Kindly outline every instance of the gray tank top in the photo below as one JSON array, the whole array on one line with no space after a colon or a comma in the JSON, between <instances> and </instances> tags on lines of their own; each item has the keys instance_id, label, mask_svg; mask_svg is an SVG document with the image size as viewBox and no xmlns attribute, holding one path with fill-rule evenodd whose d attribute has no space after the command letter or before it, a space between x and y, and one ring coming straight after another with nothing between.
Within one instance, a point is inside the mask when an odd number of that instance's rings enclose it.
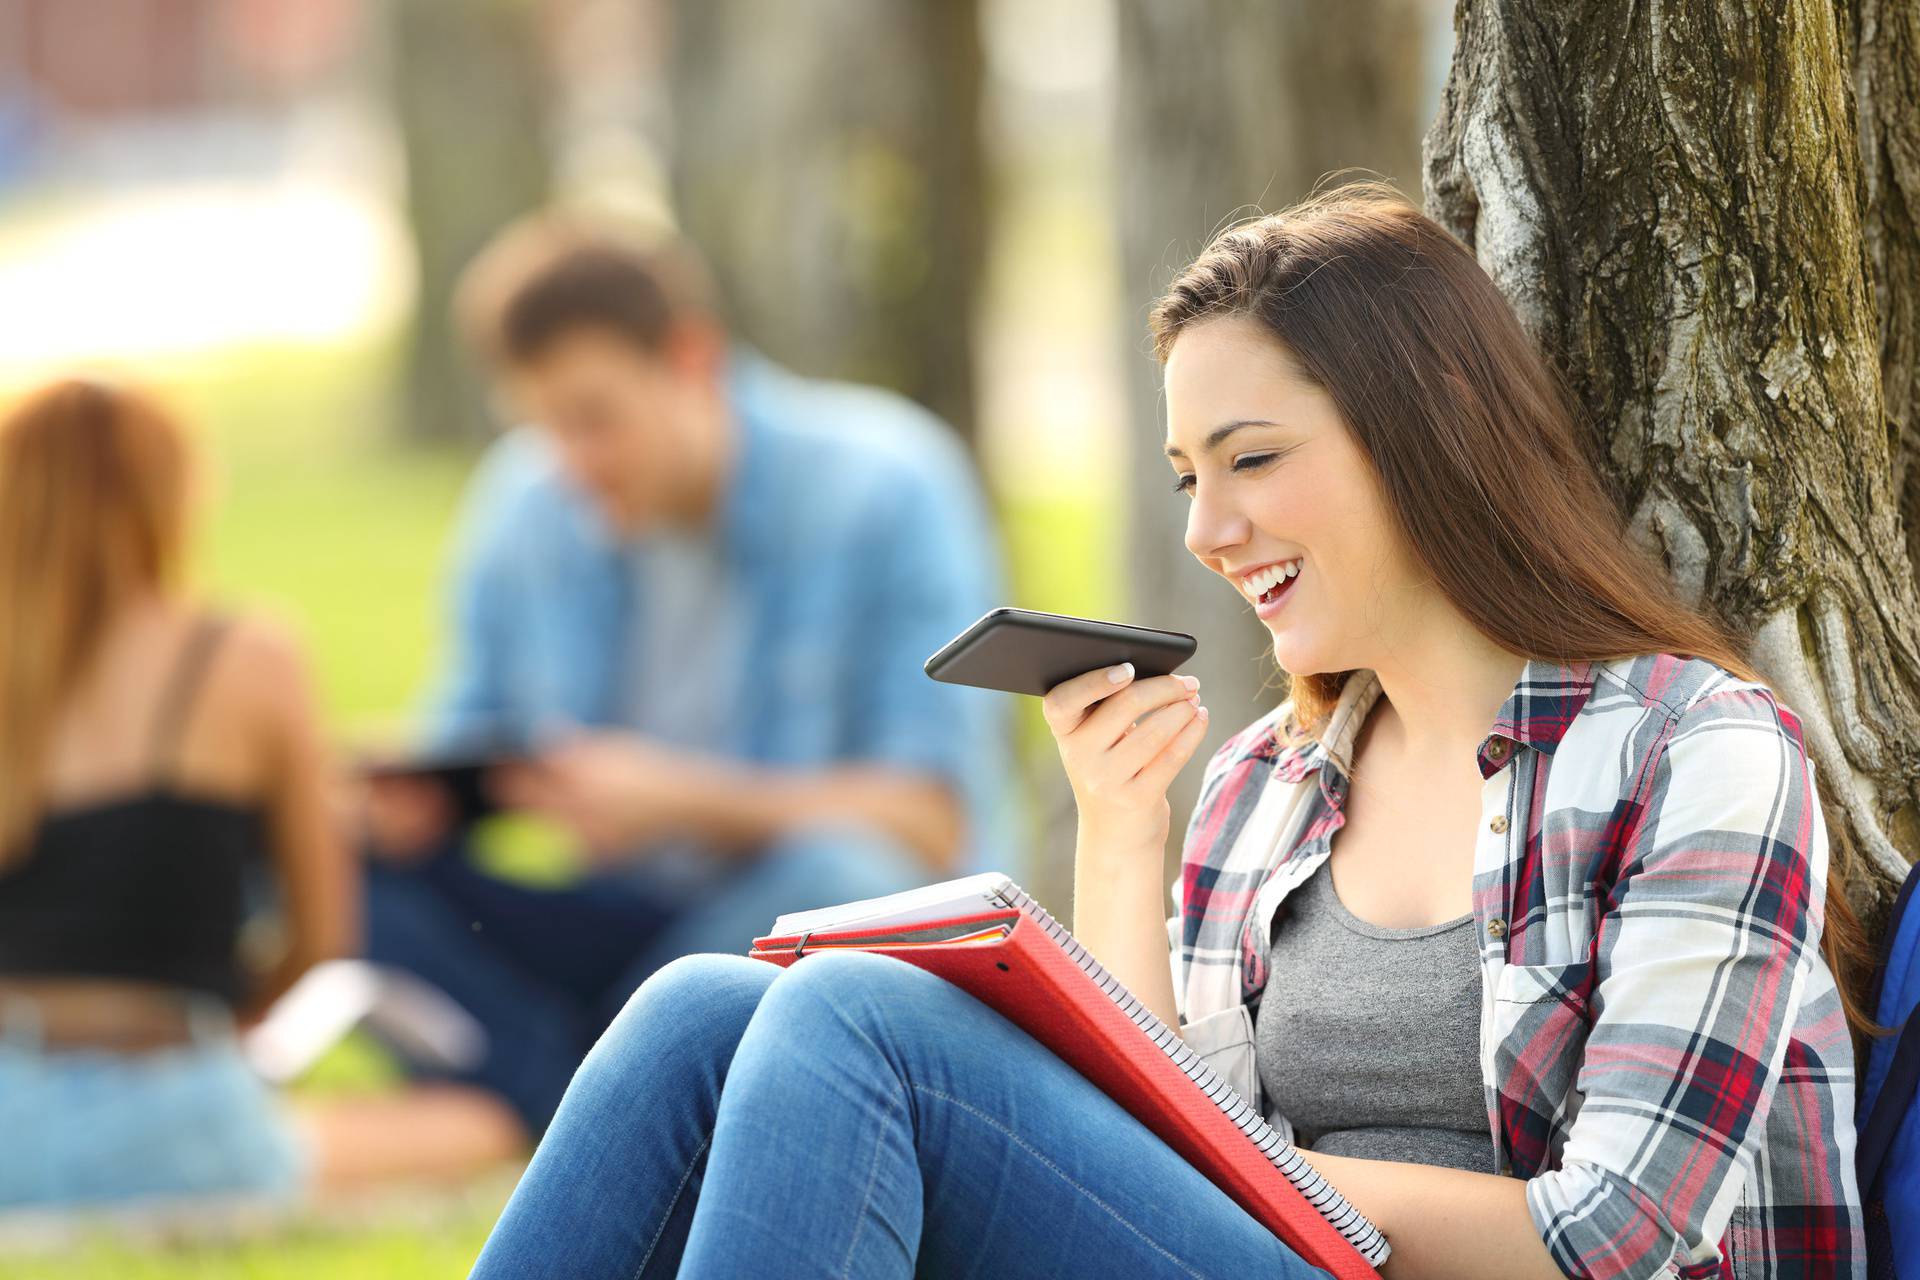
<instances>
[{"instance_id":1,"label":"gray tank top","mask_svg":"<svg viewBox=\"0 0 1920 1280\"><path fill-rule=\"evenodd\" d=\"M1326 860L1285 898L1274 928L1268 978L1255 1018L1255 1062L1271 1115L1284 1115L1294 1124L1299 1145L1320 1153L1494 1172L1478 1054L1482 979L1472 914L1424 928L1390 929L1359 920L1339 901Z\"/></svg>"}]
</instances>

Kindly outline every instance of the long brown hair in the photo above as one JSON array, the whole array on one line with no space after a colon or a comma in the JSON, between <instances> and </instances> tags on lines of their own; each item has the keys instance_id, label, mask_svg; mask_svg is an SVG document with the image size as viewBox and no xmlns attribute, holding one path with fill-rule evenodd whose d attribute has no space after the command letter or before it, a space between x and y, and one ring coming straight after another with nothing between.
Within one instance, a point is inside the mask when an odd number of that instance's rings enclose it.
<instances>
[{"instance_id":1,"label":"long brown hair","mask_svg":"<svg viewBox=\"0 0 1920 1280\"><path fill-rule=\"evenodd\" d=\"M42 804L46 758L57 714L94 659L105 626L129 599L173 582L180 567L188 503L189 459L186 439L174 420L145 395L90 380L64 380L35 391L0 423L0 837L0 866L16 855L35 824Z\"/></svg>"},{"instance_id":2,"label":"long brown hair","mask_svg":"<svg viewBox=\"0 0 1920 1280\"><path fill-rule=\"evenodd\" d=\"M1659 652L1702 657L1746 680L1761 681L1724 625L1680 598L1661 569L1632 542L1582 433L1573 403L1502 295L1466 247L1385 184L1362 182L1333 187L1288 210L1226 229L1177 277L1151 312L1150 331L1162 362L1181 332L1211 317L1244 316L1261 325L1332 399L1378 480L1407 545L1453 607L1489 639L1516 655L1566 664ZM1830 858L1823 947L1851 1027L1859 1034L1878 1034L1859 989L1872 970L1872 952L1846 896L1846 858ZM1294 734L1323 731L1348 672L1292 676Z\"/></svg>"}]
</instances>

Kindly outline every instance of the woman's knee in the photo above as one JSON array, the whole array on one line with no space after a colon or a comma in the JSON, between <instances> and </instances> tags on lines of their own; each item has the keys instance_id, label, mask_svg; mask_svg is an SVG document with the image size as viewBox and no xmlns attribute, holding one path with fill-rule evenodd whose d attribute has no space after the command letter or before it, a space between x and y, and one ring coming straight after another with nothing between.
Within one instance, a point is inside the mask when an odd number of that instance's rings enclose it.
<instances>
[{"instance_id":1,"label":"woman's knee","mask_svg":"<svg viewBox=\"0 0 1920 1280\"><path fill-rule=\"evenodd\" d=\"M850 950L822 950L792 963L772 986L756 1013L759 1022L776 1021L786 1024L828 1018L850 1021L872 1036L888 1031L889 1011L941 998L953 990L942 979L906 961L879 953Z\"/></svg>"},{"instance_id":2,"label":"woman's knee","mask_svg":"<svg viewBox=\"0 0 1920 1280\"><path fill-rule=\"evenodd\" d=\"M676 958L654 972L635 991L592 1049L581 1071L619 1070L623 1064L657 1053L669 1045L679 1054L697 1057L707 1050L729 1056L767 989L779 975L778 967L768 962L725 953L697 953Z\"/></svg>"}]
</instances>

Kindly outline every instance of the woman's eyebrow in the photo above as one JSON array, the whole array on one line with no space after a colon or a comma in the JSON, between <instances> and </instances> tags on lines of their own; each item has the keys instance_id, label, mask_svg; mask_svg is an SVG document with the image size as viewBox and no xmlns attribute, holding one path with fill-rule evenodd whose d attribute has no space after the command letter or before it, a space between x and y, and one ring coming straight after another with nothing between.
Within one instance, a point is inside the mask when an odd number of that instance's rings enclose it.
<instances>
[{"instance_id":1,"label":"woman's eyebrow","mask_svg":"<svg viewBox=\"0 0 1920 1280\"><path fill-rule=\"evenodd\" d=\"M1281 425L1269 420L1245 419L1227 423L1217 427L1210 432L1202 443L1202 451L1210 452L1235 431L1248 426L1276 426ZM1169 444L1165 449L1166 456L1173 458L1183 458L1187 455L1176 446Z\"/></svg>"}]
</instances>

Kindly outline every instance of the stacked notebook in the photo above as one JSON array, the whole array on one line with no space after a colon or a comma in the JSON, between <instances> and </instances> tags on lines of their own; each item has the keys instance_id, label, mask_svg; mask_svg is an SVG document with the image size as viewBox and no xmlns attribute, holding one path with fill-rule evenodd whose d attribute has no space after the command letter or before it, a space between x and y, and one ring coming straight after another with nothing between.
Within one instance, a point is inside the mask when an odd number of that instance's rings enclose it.
<instances>
[{"instance_id":1,"label":"stacked notebook","mask_svg":"<svg viewBox=\"0 0 1920 1280\"><path fill-rule=\"evenodd\" d=\"M1002 873L988 872L907 892L778 917L767 935L755 939L749 955L784 965L823 950L853 948L892 955L938 975L997 1010L1102 1089L1307 1261L1345 1280L1370 1280L1391 1251L1383 1235L1163 1022L1124 988L1043 908Z\"/></svg>"}]
</instances>

